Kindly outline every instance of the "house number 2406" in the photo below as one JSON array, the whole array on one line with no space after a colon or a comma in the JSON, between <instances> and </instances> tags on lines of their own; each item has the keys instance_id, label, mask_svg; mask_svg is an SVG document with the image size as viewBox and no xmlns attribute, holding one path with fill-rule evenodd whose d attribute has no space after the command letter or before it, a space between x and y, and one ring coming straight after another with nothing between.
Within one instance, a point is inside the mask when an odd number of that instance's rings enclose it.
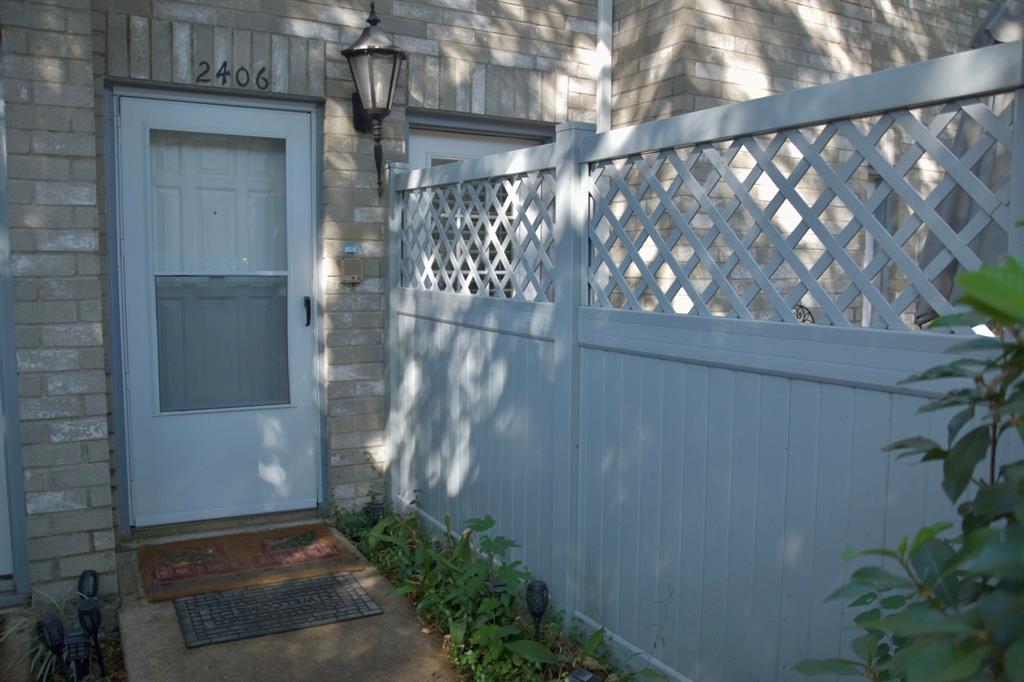
<instances>
[{"instance_id":1,"label":"house number 2406","mask_svg":"<svg viewBox=\"0 0 1024 682\"><path fill-rule=\"evenodd\" d=\"M269 82L266 75L266 67L261 67L254 77L246 66L240 66L233 71L228 67L228 62L224 61L212 76L219 81L220 86L227 86L232 82L239 87L248 87L253 82L258 89L266 91L269 87ZM212 68L210 63L206 61L200 61L198 65L198 72L195 82L200 83L211 83L210 73Z\"/></svg>"}]
</instances>

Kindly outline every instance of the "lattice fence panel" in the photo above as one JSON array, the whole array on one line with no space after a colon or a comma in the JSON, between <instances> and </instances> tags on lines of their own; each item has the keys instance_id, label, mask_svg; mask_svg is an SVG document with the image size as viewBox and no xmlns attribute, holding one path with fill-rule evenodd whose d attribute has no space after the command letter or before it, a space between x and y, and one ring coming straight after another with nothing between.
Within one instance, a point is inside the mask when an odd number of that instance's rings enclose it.
<instances>
[{"instance_id":1,"label":"lattice fence panel","mask_svg":"<svg viewBox=\"0 0 1024 682\"><path fill-rule=\"evenodd\" d=\"M591 164L588 280L591 306L675 313L894 329L912 328L953 310L953 278L959 269L972 270L1005 257L1010 226L1009 195L1013 92L820 125L623 157Z\"/></svg>"},{"instance_id":2,"label":"lattice fence panel","mask_svg":"<svg viewBox=\"0 0 1024 682\"><path fill-rule=\"evenodd\" d=\"M403 226L401 244L401 285L408 288L539 302L553 302L555 186L553 170L541 170L524 174L406 190L403 194Z\"/></svg>"}]
</instances>

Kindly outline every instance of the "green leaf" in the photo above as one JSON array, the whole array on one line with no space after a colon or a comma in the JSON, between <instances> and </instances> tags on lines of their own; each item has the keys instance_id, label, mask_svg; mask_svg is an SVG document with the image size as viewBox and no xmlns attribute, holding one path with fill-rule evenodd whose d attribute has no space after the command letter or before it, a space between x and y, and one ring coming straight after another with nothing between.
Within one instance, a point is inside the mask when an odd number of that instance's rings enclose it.
<instances>
[{"instance_id":1,"label":"green leaf","mask_svg":"<svg viewBox=\"0 0 1024 682\"><path fill-rule=\"evenodd\" d=\"M866 582L853 581L835 590L826 597L825 602L841 599L855 598L869 592L874 592L876 588L874 584Z\"/></svg>"},{"instance_id":2,"label":"green leaf","mask_svg":"<svg viewBox=\"0 0 1024 682\"><path fill-rule=\"evenodd\" d=\"M864 594L849 604L850 607L858 607L866 605L871 603L877 599L878 595L874 592L870 592Z\"/></svg>"},{"instance_id":3,"label":"green leaf","mask_svg":"<svg viewBox=\"0 0 1024 682\"><path fill-rule=\"evenodd\" d=\"M937 442L931 439L922 437L912 437L896 441L882 448L883 452L888 452L898 450L906 450L908 454L914 454L928 451L932 449L941 447Z\"/></svg>"},{"instance_id":4,"label":"green leaf","mask_svg":"<svg viewBox=\"0 0 1024 682\"><path fill-rule=\"evenodd\" d=\"M951 418L947 425L948 442L951 446L961 430L970 420L974 418L976 406L972 404L966 407Z\"/></svg>"},{"instance_id":5,"label":"green leaf","mask_svg":"<svg viewBox=\"0 0 1024 682\"><path fill-rule=\"evenodd\" d=\"M982 516L999 517L1011 514L1021 501L1016 491L1006 485L988 486L980 489L975 497L972 509L974 513Z\"/></svg>"},{"instance_id":6,"label":"green leaf","mask_svg":"<svg viewBox=\"0 0 1024 682\"><path fill-rule=\"evenodd\" d=\"M944 410L951 407L962 405L966 405L979 402L983 400L983 396L980 390L973 388L966 388L949 391L938 398L927 403L916 411L921 414Z\"/></svg>"},{"instance_id":7,"label":"green leaf","mask_svg":"<svg viewBox=\"0 0 1024 682\"><path fill-rule=\"evenodd\" d=\"M969 484L974 471L978 464L985 458L989 444L989 430L987 426L979 426L966 434L951 447L948 454L943 463L944 478L942 484L943 489L951 501L955 503L963 493Z\"/></svg>"},{"instance_id":8,"label":"green leaf","mask_svg":"<svg viewBox=\"0 0 1024 682\"><path fill-rule=\"evenodd\" d=\"M859 615L854 618L854 622L862 627L866 623L873 623L878 621L881 616L881 612L879 608L874 608L859 614Z\"/></svg>"},{"instance_id":9,"label":"green leaf","mask_svg":"<svg viewBox=\"0 0 1024 682\"><path fill-rule=\"evenodd\" d=\"M852 660L833 658L831 659L809 659L798 662L792 669L807 676L815 676L833 674L848 676L863 676L864 668L863 664Z\"/></svg>"},{"instance_id":10,"label":"green leaf","mask_svg":"<svg viewBox=\"0 0 1024 682\"><path fill-rule=\"evenodd\" d=\"M904 588L908 589L913 588L913 582L907 578L895 575L877 566L868 566L855 570L851 576L851 582L866 582L884 588Z\"/></svg>"},{"instance_id":11,"label":"green leaf","mask_svg":"<svg viewBox=\"0 0 1024 682\"><path fill-rule=\"evenodd\" d=\"M456 645L461 645L463 642L465 637L467 626L466 621L459 621L455 622L452 622L449 630L452 642Z\"/></svg>"},{"instance_id":12,"label":"green leaf","mask_svg":"<svg viewBox=\"0 0 1024 682\"><path fill-rule=\"evenodd\" d=\"M1012 257L1008 257L1006 263L1001 266L986 265L974 272L963 272L957 275L956 282L964 292L961 302L981 313L1005 322L1014 323L1024 319L1024 272Z\"/></svg>"},{"instance_id":13,"label":"green leaf","mask_svg":"<svg viewBox=\"0 0 1024 682\"><path fill-rule=\"evenodd\" d=\"M497 637L504 639L504 638L514 634L521 633L523 630L522 626L518 624L512 624L503 626L497 629L496 633Z\"/></svg>"},{"instance_id":14,"label":"green leaf","mask_svg":"<svg viewBox=\"0 0 1024 682\"><path fill-rule=\"evenodd\" d=\"M1004 662L1004 669L1010 682L1024 682L1024 636L1018 639L1009 647L1005 653Z\"/></svg>"},{"instance_id":15,"label":"green leaf","mask_svg":"<svg viewBox=\"0 0 1024 682\"><path fill-rule=\"evenodd\" d=\"M881 635L877 633L868 633L860 637L856 638L852 641L851 646L855 654L869 663L874 660L879 643L881 639Z\"/></svg>"},{"instance_id":16,"label":"green leaf","mask_svg":"<svg viewBox=\"0 0 1024 682\"><path fill-rule=\"evenodd\" d=\"M487 531L493 527L496 523L495 519L488 514L481 518L475 518L467 520L466 525L469 529L477 533L482 533Z\"/></svg>"},{"instance_id":17,"label":"green leaf","mask_svg":"<svg viewBox=\"0 0 1024 682\"><path fill-rule=\"evenodd\" d=\"M545 646L533 640L524 639L505 643L505 648L527 660L532 662L546 664L556 664L557 660L553 653Z\"/></svg>"},{"instance_id":18,"label":"green leaf","mask_svg":"<svg viewBox=\"0 0 1024 682\"><path fill-rule=\"evenodd\" d=\"M899 555L892 550L884 548L875 548L866 550L853 550L849 549L845 550L841 553L841 558L848 561L857 558L869 556L880 556L889 558L898 559Z\"/></svg>"},{"instance_id":19,"label":"green leaf","mask_svg":"<svg viewBox=\"0 0 1024 682\"><path fill-rule=\"evenodd\" d=\"M898 382L901 384L907 384L940 379L955 378L972 378L976 372L966 368L958 361L949 364L933 367L908 377Z\"/></svg>"},{"instance_id":20,"label":"green leaf","mask_svg":"<svg viewBox=\"0 0 1024 682\"><path fill-rule=\"evenodd\" d=\"M986 317L982 314L976 313L970 313L954 314L941 316L935 319L928 324L929 329L940 327L972 327L976 325L987 321Z\"/></svg>"},{"instance_id":21,"label":"green leaf","mask_svg":"<svg viewBox=\"0 0 1024 682\"><path fill-rule=\"evenodd\" d=\"M874 623L859 623L862 627L887 631L898 636L924 636L948 634L962 634L971 630L970 626L961 620L956 618L948 617L923 605L915 605L920 608L911 607L904 611L893 614Z\"/></svg>"},{"instance_id":22,"label":"green leaf","mask_svg":"<svg viewBox=\"0 0 1024 682\"><path fill-rule=\"evenodd\" d=\"M950 643L937 641L907 663L907 682L959 682L970 679L977 673L987 653L986 649L979 648L966 652L960 652Z\"/></svg>"},{"instance_id":23,"label":"green leaf","mask_svg":"<svg viewBox=\"0 0 1024 682\"><path fill-rule=\"evenodd\" d=\"M1017 526L1007 526L994 533L985 534L973 559L968 566L968 570L974 573L1015 580L1024 580L1024 528Z\"/></svg>"},{"instance_id":24,"label":"green leaf","mask_svg":"<svg viewBox=\"0 0 1024 682\"><path fill-rule=\"evenodd\" d=\"M587 638L582 647L582 653L583 657L593 657L596 653L598 648L603 641L606 635L605 629L603 627L596 630Z\"/></svg>"},{"instance_id":25,"label":"green leaf","mask_svg":"<svg viewBox=\"0 0 1024 682\"><path fill-rule=\"evenodd\" d=\"M897 595L886 597L880 600L880 606L885 609L889 610L893 610L901 608L906 604L907 599L905 596Z\"/></svg>"},{"instance_id":26,"label":"green leaf","mask_svg":"<svg viewBox=\"0 0 1024 682\"><path fill-rule=\"evenodd\" d=\"M933 525L924 527L918 532L910 546L910 552L913 552L926 542L934 538L941 533L953 527L954 524L950 522L941 522Z\"/></svg>"},{"instance_id":27,"label":"green leaf","mask_svg":"<svg viewBox=\"0 0 1024 682\"><path fill-rule=\"evenodd\" d=\"M909 560L922 584L931 589L942 602L948 606L954 605L957 601L957 582L955 576L943 576L944 568L957 554L950 544L945 541L934 539L926 539L916 550L910 551Z\"/></svg>"},{"instance_id":28,"label":"green leaf","mask_svg":"<svg viewBox=\"0 0 1024 682\"><path fill-rule=\"evenodd\" d=\"M408 584L403 584L393 589L390 593L390 596L400 596L408 594L415 591L417 589L415 586Z\"/></svg>"}]
</instances>

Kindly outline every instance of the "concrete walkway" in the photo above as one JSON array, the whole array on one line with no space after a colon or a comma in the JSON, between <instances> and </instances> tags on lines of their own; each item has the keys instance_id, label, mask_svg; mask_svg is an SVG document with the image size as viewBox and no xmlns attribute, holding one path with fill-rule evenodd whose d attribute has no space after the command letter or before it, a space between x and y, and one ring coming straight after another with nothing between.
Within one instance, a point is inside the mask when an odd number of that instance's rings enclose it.
<instances>
[{"instance_id":1,"label":"concrete walkway","mask_svg":"<svg viewBox=\"0 0 1024 682\"><path fill-rule=\"evenodd\" d=\"M153 682L176 681L199 682L229 680L278 682L332 680L351 682L392 681L457 681L459 677L442 656L440 637L422 629L406 597L388 597L393 586L371 566L355 574L360 582L383 611L382 615L262 637L208 646L190 650L185 648L172 601L149 604L143 595L136 554L134 550L118 554L121 601L120 627L127 670L131 682Z\"/></svg>"}]
</instances>

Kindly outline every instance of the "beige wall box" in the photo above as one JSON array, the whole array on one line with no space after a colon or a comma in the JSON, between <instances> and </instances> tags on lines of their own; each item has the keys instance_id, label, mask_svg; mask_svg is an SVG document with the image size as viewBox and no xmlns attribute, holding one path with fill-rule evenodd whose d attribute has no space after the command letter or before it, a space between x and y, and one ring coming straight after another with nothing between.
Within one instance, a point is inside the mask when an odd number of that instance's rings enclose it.
<instances>
[{"instance_id":1,"label":"beige wall box","mask_svg":"<svg viewBox=\"0 0 1024 682\"><path fill-rule=\"evenodd\" d=\"M344 249L344 255L340 260L340 270L342 283L356 284L363 282L364 276L364 268L363 259L358 255L359 251L358 244L352 243L346 243Z\"/></svg>"},{"instance_id":2,"label":"beige wall box","mask_svg":"<svg viewBox=\"0 0 1024 682\"><path fill-rule=\"evenodd\" d=\"M359 257L341 257L341 282L353 284L363 282L364 276L363 258Z\"/></svg>"}]
</instances>

